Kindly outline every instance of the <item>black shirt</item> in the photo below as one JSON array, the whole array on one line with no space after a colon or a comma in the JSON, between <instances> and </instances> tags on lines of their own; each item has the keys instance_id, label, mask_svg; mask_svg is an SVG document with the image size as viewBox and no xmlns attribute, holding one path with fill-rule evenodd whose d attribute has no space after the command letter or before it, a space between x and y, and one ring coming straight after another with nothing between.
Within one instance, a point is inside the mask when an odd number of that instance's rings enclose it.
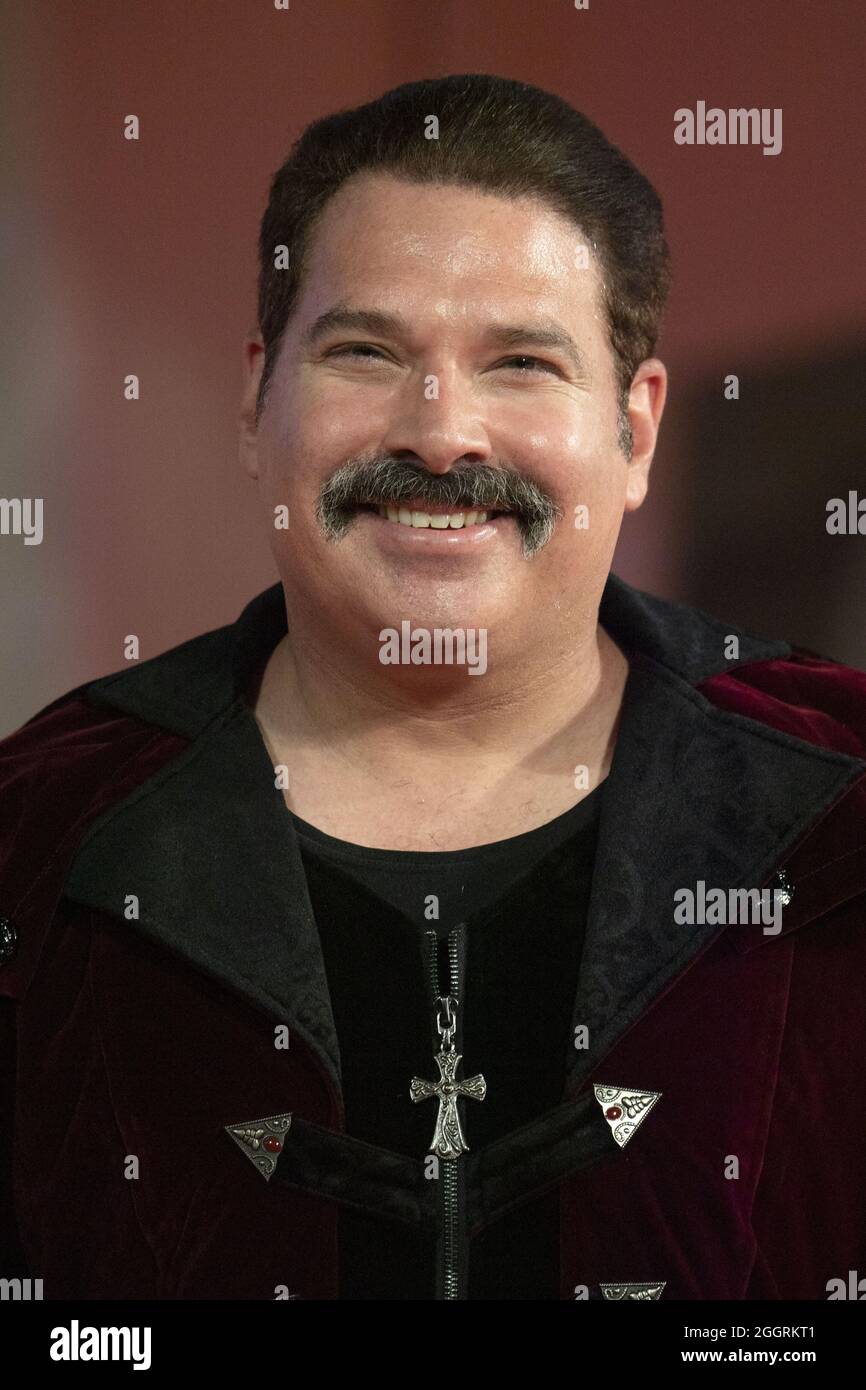
<instances>
[{"instance_id":1,"label":"black shirt","mask_svg":"<svg viewBox=\"0 0 866 1390\"><path fill-rule=\"evenodd\" d=\"M367 848L333 838L294 815L314 913L320 935L340 1048L347 1134L422 1160L431 1146L436 1103L414 1105L408 1096L411 1077L436 1077L430 1037L431 1009L422 951L424 932L446 935L459 921L467 924L467 953L462 995L463 1077L482 1072L488 1085L484 1102L462 1102L463 1128L470 1147L477 1150L561 1103L603 784L571 809L544 826L505 840L457 851L411 852ZM559 1205L557 1192L527 1202L477 1235L470 1246L469 1299L559 1299ZM341 1299L431 1299L434 1291L435 1248L429 1239L397 1223L383 1240L381 1225L361 1213L341 1207L339 1234Z\"/></svg>"}]
</instances>

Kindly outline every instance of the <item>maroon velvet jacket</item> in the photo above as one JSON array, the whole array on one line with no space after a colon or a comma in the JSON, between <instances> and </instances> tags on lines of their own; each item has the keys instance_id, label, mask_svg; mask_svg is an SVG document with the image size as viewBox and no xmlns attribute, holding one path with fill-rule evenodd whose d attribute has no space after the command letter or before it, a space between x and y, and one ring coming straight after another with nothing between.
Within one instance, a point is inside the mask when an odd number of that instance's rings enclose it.
<instances>
[{"instance_id":1,"label":"maroon velvet jacket","mask_svg":"<svg viewBox=\"0 0 866 1390\"><path fill-rule=\"evenodd\" d=\"M443 1183L426 1179L424 1165L344 1134L338 1042L295 832L243 686L286 629L282 592L277 585L250 603L236 623L60 697L0 745L0 917L0 1003L7 1032L4 1104L12 1119L8 1225L20 1244L0 1272L43 1278L45 1298L222 1299L336 1299L339 1291L338 1213L343 1203L370 1214L386 1242L394 1221L436 1233ZM610 575L599 618L631 660L620 731L607 786L573 1023L588 1028L588 1047L570 1047L562 1104L518 1131L461 1157L466 1201L456 1247L471 1258L472 1238L514 1206L557 1186L561 1197L561 1296L825 1300L828 1281L866 1273L866 1023L866 674L778 642L754 639L693 609L640 592ZM777 935L757 925L683 925L674 920L675 893L698 883L721 889L768 887L788 899ZM530 1000L515 1044L532 1047ZM289 1049L274 1047L277 1025L289 1026ZM738 658L725 659L728 634L739 636ZM623 1124L636 1109L637 1126L622 1146Z\"/></svg>"}]
</instances>

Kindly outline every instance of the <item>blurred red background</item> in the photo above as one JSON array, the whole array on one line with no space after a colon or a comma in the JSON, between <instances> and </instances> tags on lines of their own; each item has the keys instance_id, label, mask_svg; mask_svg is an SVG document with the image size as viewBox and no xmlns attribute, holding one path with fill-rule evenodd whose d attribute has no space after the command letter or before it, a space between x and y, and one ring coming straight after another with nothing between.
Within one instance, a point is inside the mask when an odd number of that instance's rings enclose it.
<instances>
[{"instance_id":1,"label":"blurred red background","mask_svg":"<svg viewBox=\"0 0 866 1390\"><path fill-rule=\"evenodd\" d=\"M251 596L276 579L253 487L238 471L236 445L243 337L255 321L256 237L270 179L304 124L319 115L372 98L400 82L448 72L491 71L548 87L588 114L651 178L663 198L676 279L659 352L671 372L671 391L648 502L626 521L613 568L632 583L866 666L863 602L866 537L825 535L825 502L866 478L862 463L863 226L862 5L850 0L595 0L582 12L569 0L293 0L284 12L267 0L87 0L31 0L1 12L7 67L3 180L6 325L2 496L44 497L44 543L0 536L3 663L0 733L7 732L65 689L123 665L122 637L137 632L143 658L234 617ZM706 104L783 108L783 152L770 158L757 146L676 146L674 110ZM128 371L141 375L142 400L125 403L121 381ZM741 401L724 402L721 383L729 372L740 376ZM122 139L122 120L132 112L142 121L139 142Z\"/></svg>"}]
</instances>

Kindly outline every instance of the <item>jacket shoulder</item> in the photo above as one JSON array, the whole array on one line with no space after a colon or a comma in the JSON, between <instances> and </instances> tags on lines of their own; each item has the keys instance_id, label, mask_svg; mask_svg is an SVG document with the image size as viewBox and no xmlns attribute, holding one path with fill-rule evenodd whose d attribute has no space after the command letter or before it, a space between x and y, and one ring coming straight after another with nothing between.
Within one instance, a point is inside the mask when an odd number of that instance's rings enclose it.
<instances>
[{"instance_id":1,"label":"jacket shoulder","mask_svg":"<svg viewBox=\"0 0 866 1390\"><path fill-rule=\"evenodd\" d=\"M0 793L6 806L17 805L23 819L28 822L34 815L44 816L51 805L58 802L63 804L65 817L88 802L100 781L113 778L121 767L166 732L134 716L93 700L90 695L96 683L89 683L65 693L36 713L15 731L0 741Z\"/></svg>"},{"instance_id":2,"label":"jacket shoulder","mask_svg":"<svg viewBox=\"0 0 866 1390\"><path fill-rule=\"evenodd\" d=\"M4 809L4 828L0 833L0 916L8 922L0 931L0 994L21 998L32 973L78 847L90 824L182 755L198 736L226 714L237 697L236 676L252 637L246 638L240 621L199 634L161 653L65 692L0 742L0 802ZM244 611L255 621L263 607L272 626L281 614L276 587L255 599Z\"/></svg>"},{"instance_id":3,"label":"jacket shoulder","mask_svg":"<svg viewBox=\"0 0 866 1390\"><path fill-rule=\"evenodd\" d=\"M799 646L791 646L789 654L776 659L746 663L701 682L697 688L715 706L741 715L817 746L858 758L866 758L866 672Z\"/></svg>"},{"instance_id":4,"label":"jacket shoulder","mask_svg":"<svg viewBox=\"0 0 866 1390\"><path fill-rule=\"evenodd\" d=\"M233 698L230 656L232 629L231 624L191 638L161 653L75 687L48 704L0 742L0 795L14 797L18 788L28 785L28 799L36 806L60 796L67 817L73 806L88 801L99 782L116 778L120 769L140 756L148 746L177 735L184 744L200 733Z\"/></svg>"},{"instance_id":5,"label":"jacket shoulder","mask_svg":"<svg viewBox=\"0 0 866 1390\"><path fill-rule=\"evenodd\" d=\"M0 833L0 918L4 919L0 944L0 993L18 998L33 972L42 943L62 892L67 871L83 834L93 820L185 749L189 741L131 715L92 701L89 685L77 687L51 702L0 743L0 803L3 807L3 829Z\"/></svg>"}]
</instances>

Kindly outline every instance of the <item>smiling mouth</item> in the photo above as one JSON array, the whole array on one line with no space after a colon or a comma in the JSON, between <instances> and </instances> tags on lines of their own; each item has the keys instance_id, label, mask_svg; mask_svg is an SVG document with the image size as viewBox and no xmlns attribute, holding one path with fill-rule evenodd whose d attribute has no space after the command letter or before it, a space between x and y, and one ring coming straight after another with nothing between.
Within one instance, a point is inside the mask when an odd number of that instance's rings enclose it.
<instances>
[{"instance_id":1,"label":"smiling mouth","mask_svg":"<svg viewBox=\"0 0 866 1390\"><path fill-rule=\"evenodd\" d=\"M401 505L361 504L355 510L371 512L392 523L420 529L463 529L471 526L484 524L490 520L513 513L501 510L457 509L449 511L440 509L432 510Z\"/></svg>"}]
</instances>

